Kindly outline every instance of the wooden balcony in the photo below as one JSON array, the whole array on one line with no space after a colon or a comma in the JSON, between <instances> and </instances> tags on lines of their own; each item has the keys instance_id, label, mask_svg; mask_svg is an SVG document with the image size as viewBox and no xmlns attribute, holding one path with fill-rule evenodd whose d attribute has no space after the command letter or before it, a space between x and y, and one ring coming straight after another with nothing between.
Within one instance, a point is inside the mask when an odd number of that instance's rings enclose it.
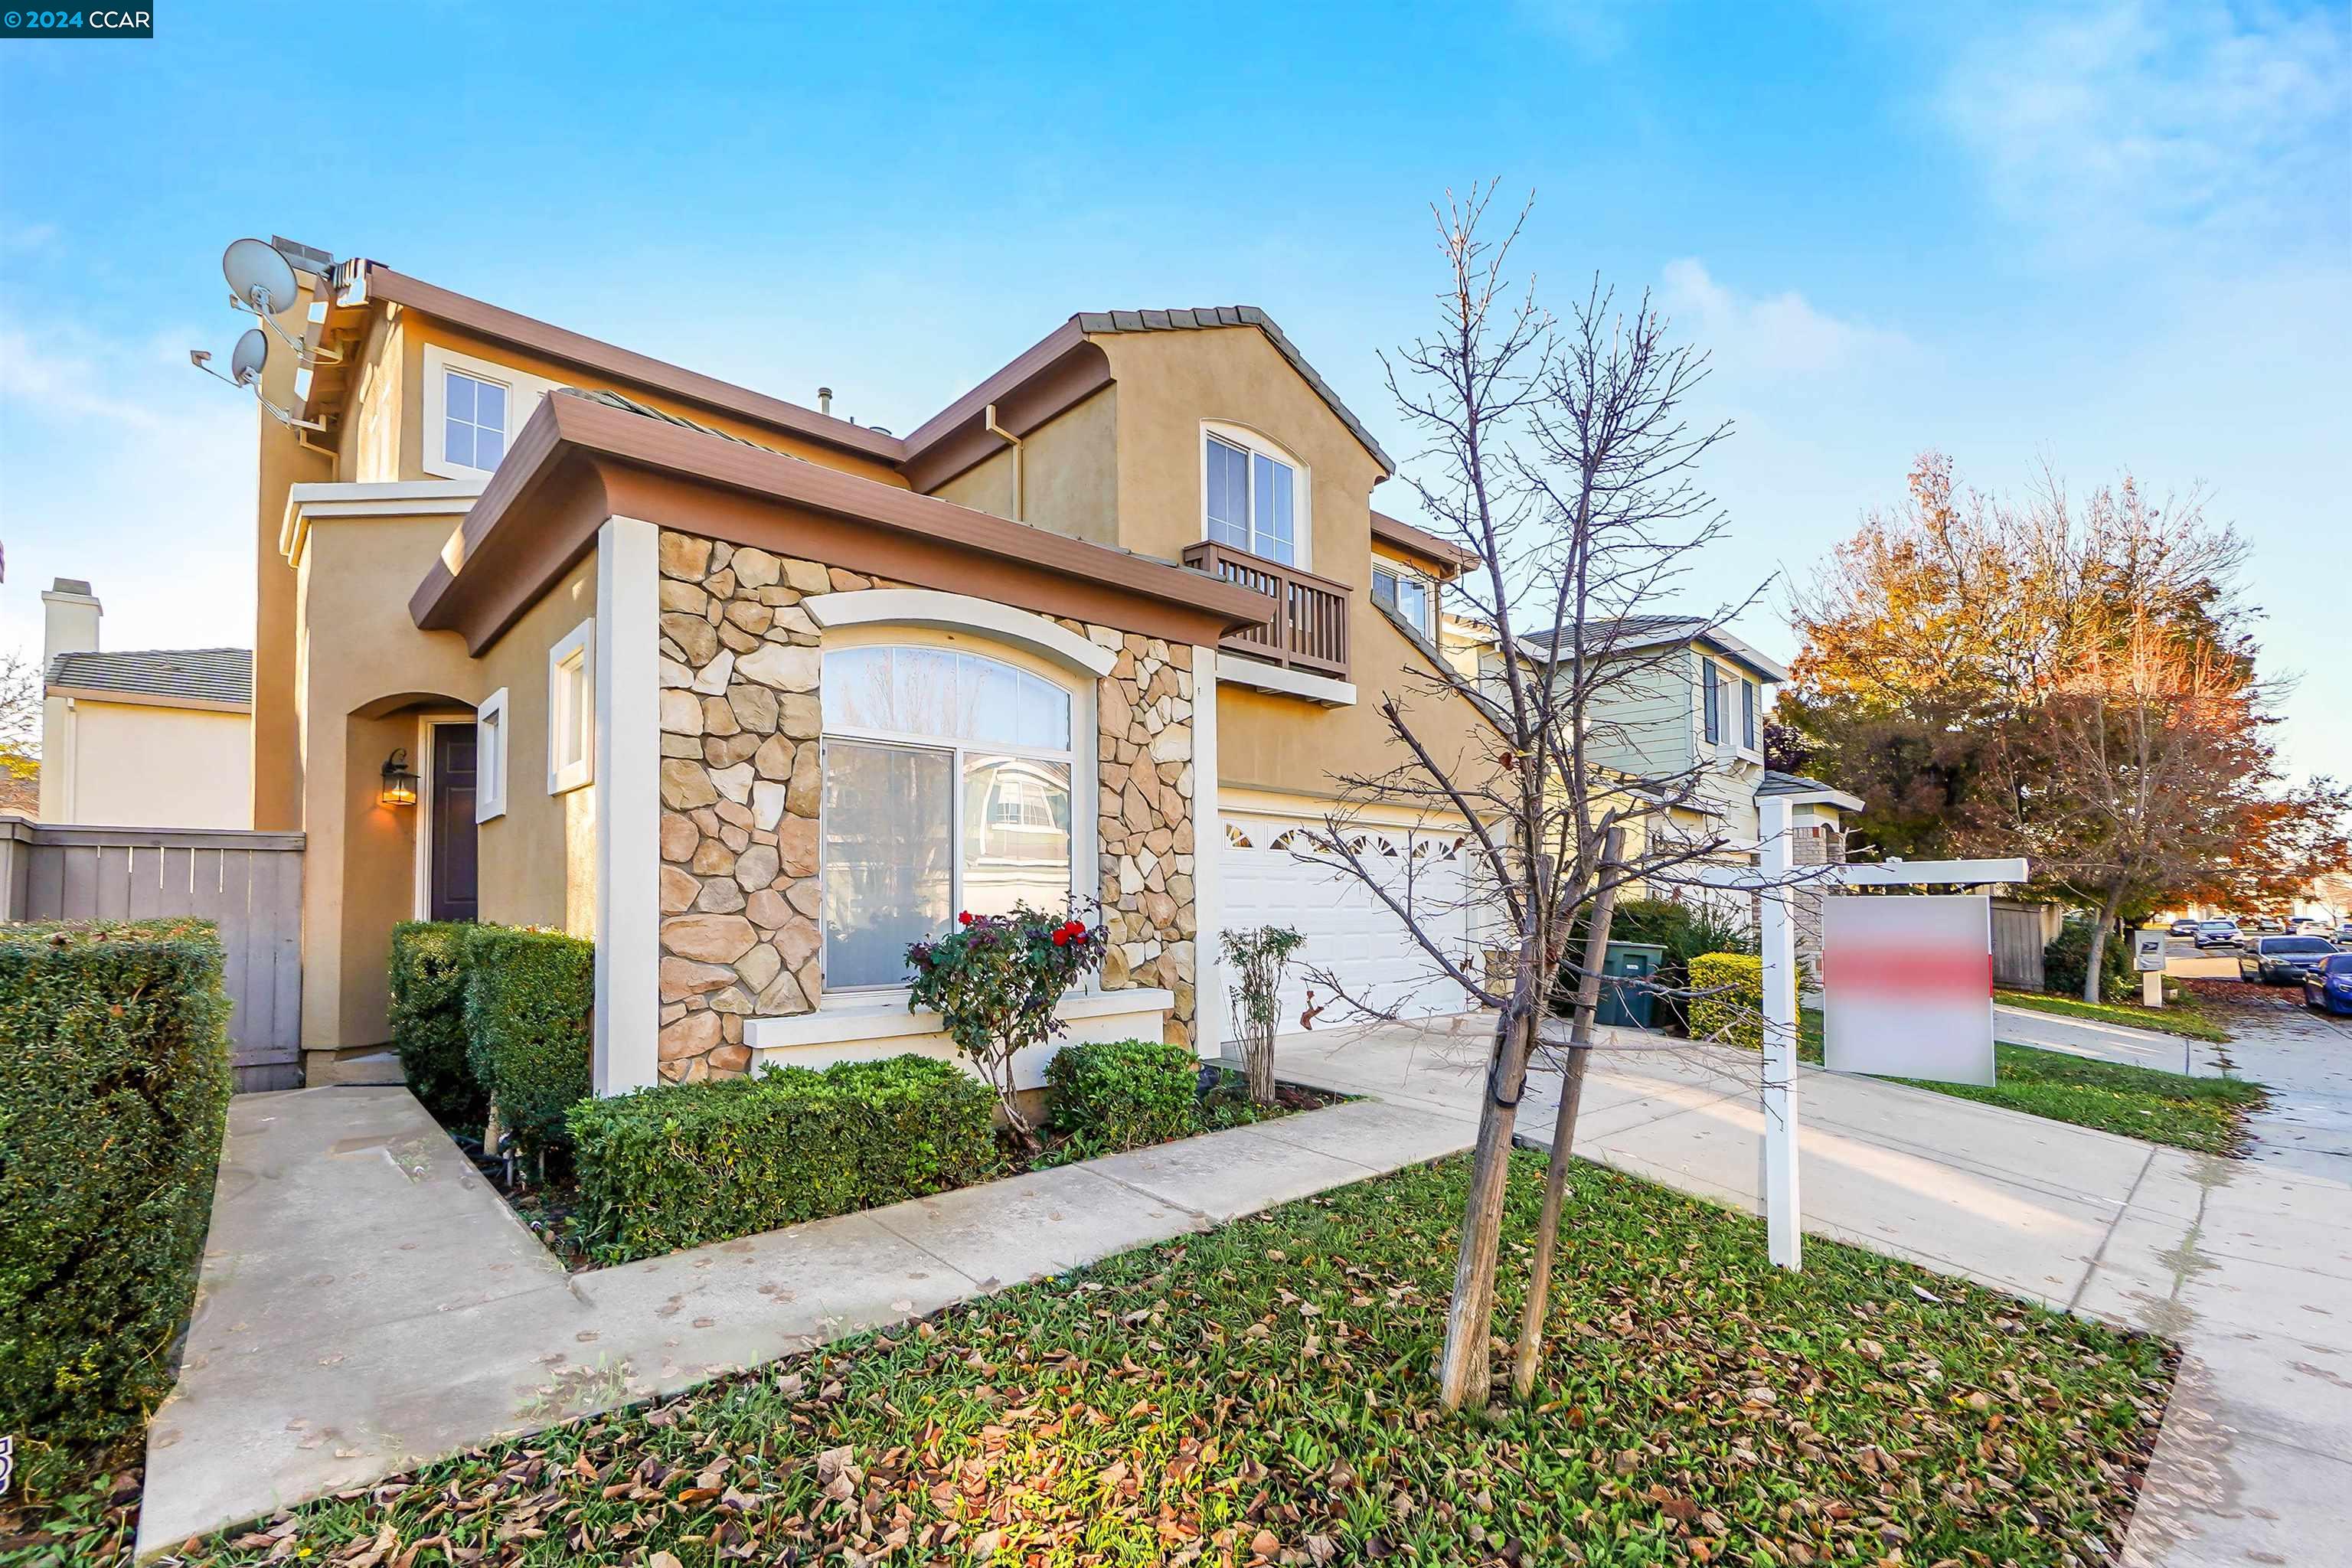
<instances>
[{"instance_id":1,"label":"wooden balcony","mask_svg":"<svg viewBox=\"0 0 2352 1568\"><path fill-rule=\"evenodd\" d=\"M1220 646L1225 650L1268 661L1276 665L1346 680L1349 666L1349 590L1342 583L1206 540L1184 550L1182 563L1266 595L1271 602L1266 619L1260 625L1227 634Z\"/></svg>"}]
</instances>

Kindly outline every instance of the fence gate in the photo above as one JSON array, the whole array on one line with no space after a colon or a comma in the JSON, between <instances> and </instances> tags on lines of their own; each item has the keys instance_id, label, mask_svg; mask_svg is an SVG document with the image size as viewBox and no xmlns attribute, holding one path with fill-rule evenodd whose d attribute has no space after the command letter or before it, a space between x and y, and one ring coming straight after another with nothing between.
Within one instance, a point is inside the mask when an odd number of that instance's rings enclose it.
<instances>
[{"instance_id":1,"label":"fence gate","mask_svg":"<svg viewBox=\"0 0 2352 1568\"><path fill-rule=\"evenodd\" d=\"M1991 910L1994 978L1998 984L2008 989L2039 991L2044 986L2043 949L2055 933L2052 927L2052 908L1996 900Z\"/></svg>"},{"instance_id":2,"label":"fence gate","mask_svg":"<svg viewBox=\"0 0 2352 1568\"><path fill-rule=\"evenodd\" d=\"M228 1026L239 1092L299 1086L301 834L226 830L126 828L38 824L0 816L0 921L127 920L191 915L215 921L226 954L225 988L234 1006Z\"/></svg>"}]
</instances>

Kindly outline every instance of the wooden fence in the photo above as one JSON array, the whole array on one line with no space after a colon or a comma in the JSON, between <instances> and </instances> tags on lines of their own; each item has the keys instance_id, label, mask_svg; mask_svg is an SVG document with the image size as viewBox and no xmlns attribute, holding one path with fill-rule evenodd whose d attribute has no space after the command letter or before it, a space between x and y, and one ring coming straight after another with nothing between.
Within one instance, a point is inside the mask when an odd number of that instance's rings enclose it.
<instances>
[{"instance_id":1,"label":"wooden fence","mask_svg":"<svg viewBox=\"0 0 2352 1568\"><path fill-rule=\"evenodd\" d=\"M2011 989L2039 991L2044 987L2043 949L2057 933L2064 913L2058 906L2034 904L1995 899L1991 908L1994 975L1997 985Z\"/></svg>"},{"instance_id":2,"label":"wooden fence","mask_svg":"<svg viewBox=\"0 0 2352 1568\"><path fill-rule=\"evenodd\" d=\"M215 921L226 955L225 986L235 1006L229 1027L237 1086L240 1092L299 1086L301 834L199 829L156 829L38 824L0 815L0 921L123 920L186 915Z\"/></svg>"}]
</instances>

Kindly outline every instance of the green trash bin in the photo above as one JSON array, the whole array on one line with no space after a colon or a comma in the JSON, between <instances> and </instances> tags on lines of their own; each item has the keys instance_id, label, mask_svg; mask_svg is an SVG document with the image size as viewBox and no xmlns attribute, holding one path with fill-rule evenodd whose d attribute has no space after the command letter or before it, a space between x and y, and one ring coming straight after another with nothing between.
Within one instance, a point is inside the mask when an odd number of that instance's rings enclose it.
<instances>
[{"instance_id":1,"label":"green trash bin","mask_svg":"<svg viewBox=\"0 0 2352 1568\"><path fill-rule=\"evenodd\" d=\"M1655 944L1612 942L1608 944L1603 965L1603 983L1595 1018L1598 1025L1650 1028L1655 994L1648 986L1637 983L1654 975L1664 960L1665 948Z\"/></svg>"}]
</instances>

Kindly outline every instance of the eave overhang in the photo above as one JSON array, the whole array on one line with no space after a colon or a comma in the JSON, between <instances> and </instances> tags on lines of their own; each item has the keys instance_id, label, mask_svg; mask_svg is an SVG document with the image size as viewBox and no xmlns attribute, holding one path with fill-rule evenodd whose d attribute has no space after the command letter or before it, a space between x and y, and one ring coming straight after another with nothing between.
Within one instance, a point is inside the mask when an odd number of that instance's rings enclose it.
<instances>
[{"instance_id":1,"label":"eave overhang","mask_svg":"<svg viewBox=\"0 0 2352 1568\"><path fill-rule=\"evenodd\" d=\"M591 548L604 520L624 517L924 587L936 587L1180 642L1213 647L1226 631L1264 619L1265 596L1182 566L1070 538L616 405L565 388L544 399L409 603L419 628L458 632L479 655Z\"/></svg>"}]
</instances>

